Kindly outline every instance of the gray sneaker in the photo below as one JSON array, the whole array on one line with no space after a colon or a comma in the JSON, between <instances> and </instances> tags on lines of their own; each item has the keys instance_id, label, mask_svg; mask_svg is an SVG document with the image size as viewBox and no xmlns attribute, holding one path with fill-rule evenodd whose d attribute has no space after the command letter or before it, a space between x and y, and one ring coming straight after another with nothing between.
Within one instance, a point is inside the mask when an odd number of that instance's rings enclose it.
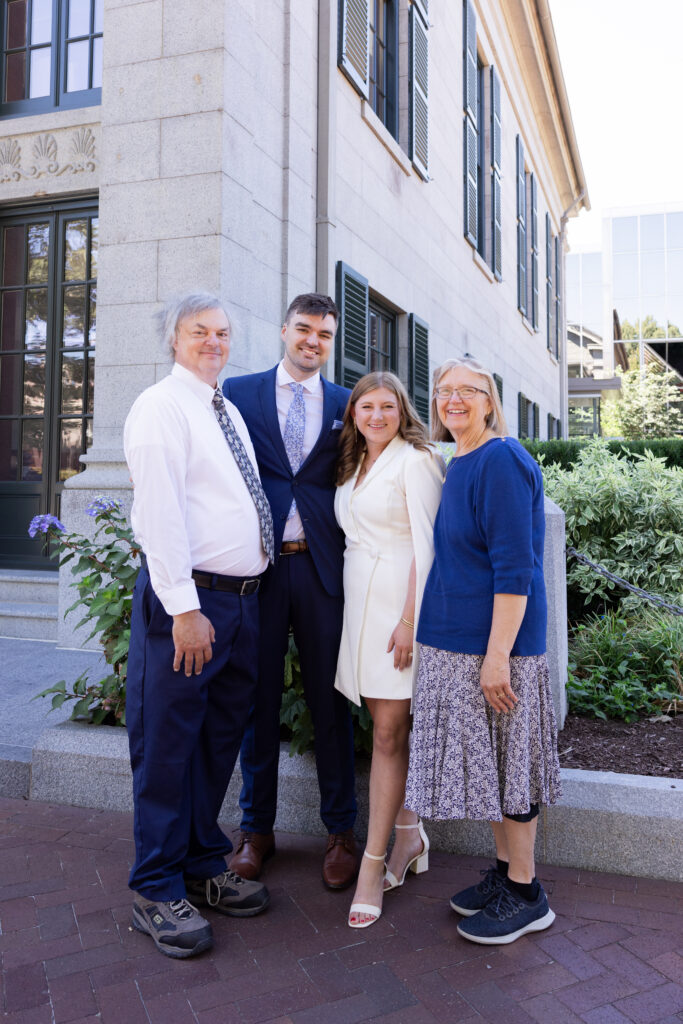
<instances>
[{"instance_id":1,"label":"gray sneaker","mask_svg":"<svg viewBox=\"0 0 683 1024\"><path fill-rule=\"evenodd\" d=\"M247 880L230 870L209 879L185 879L187 894L199 904L230 916L244 917L256 915L268 905L270 898L267 888L260 882Z\"/></svg>"},{"instance_id":2,"label":"gray sneaker","mask_svg":"<svg viewBox=\"0 0 683 1024\"><path fill-rule=\"evenodd\" d=\"M184 899L169 901L152 901L136 893L133 905L133 925L137 930L150 935L159 951L172 958L190 958L212 947L213 941L211 925L202 917L194 906Z\"/></svg>"}]
</instances>

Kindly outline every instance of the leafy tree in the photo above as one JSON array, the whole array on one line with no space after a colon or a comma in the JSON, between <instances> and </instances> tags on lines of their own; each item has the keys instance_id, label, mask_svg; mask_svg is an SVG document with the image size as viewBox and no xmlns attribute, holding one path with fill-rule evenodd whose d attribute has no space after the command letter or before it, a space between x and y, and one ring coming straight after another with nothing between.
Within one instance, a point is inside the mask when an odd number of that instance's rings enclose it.
<instances>
[{"instance_id":1,"label":"leafy tree","mask_svg":"<svg viewBox=\"0 0 683 1024\"><path fill-rule=\"evenodd\" d=\"M602 403L601 416L603 432L605 436L617 436L627 440L636 440L655 437L670 437L683 432L683 414L681 410L682 395L680 382L676 373L663 371L656 365L647 365L643 373L637 368L616 371L621 378L621 390L618 398Z\"/></svg>"},{"instance_id":2,"label":"leafy tree","mask_svg":"<svg viewBox=\"0 0 683 1024\"><path fill-rule=\"evenodd\" d=\"M621 330L622 340L633 340L641 338L646 340L651 339L662 339L666 337L666 331L664 327L658 324L653 315L646 315L642 321L636 318L634 326L628 320L624 320L621 324Z\"/></svg>"}]
</instances>

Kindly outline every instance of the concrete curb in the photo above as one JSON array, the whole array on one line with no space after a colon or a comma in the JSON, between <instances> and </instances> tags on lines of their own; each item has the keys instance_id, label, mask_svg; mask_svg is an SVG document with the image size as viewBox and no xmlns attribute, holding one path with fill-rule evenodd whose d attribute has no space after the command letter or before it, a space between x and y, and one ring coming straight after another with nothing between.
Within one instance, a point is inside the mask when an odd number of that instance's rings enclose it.
<instances>
[{"instance_id":1,"label":"concrete curb","mask_svg":"<svg viewBox=\"0 0 683 1024\"><path fill-rule=\"evenodd\" d=\"M683 780L566 769L562 771L563 797L557 805L543 810L537 840L537 858L544 863L679 881L683 880ZM26 765L16 763L14 773L4 771L12 762L0 760L0 795L120 811L132 811L132 790L126 733L117 728L65 722L43 731L33 750L29 788L18 791L27 781ZM290 757L285 744L280 754L279 807L275 828L280 831L325 835L319 815L319 796L312 754ZM428 829L433 848L445 852L485 856L493 856L490 828L485 822L430 822ZM367 823L368 765L360 762L357 769L358 818L357 833L364 836ZM225 824L235 825L239 815L238 806L241 777L237 766L219 818Z\"/></svg>"}]
</instances>

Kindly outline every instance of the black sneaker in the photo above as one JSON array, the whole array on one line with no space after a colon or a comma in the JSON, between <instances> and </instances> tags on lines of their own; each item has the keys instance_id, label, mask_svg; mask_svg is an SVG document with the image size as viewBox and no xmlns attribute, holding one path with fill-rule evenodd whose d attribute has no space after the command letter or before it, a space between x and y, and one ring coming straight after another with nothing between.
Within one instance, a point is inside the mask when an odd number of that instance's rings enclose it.
<instances>
[{"instance_id":1,"label":"black sneaker","mask_svg":"<svg viewBox=\"0 0 683 1024\"><path fill-rule=\"evenodd\" d=\"M546 894L540 884L537 898L531 902L524 899L504 883L482 910L459 924L456 931L465 938L478 944L509 944L526 933L540 931L549 927L555 919L555 915L548 905Z\"/></svg>"},{"instance_id":2,"label":"black sneaker","mask_svg":"<svg viewBox=\"0 0 683 1024\"><path fill-rule=\"evenodd\" d=\"M186 899L167 901L151 901L137 893L133 906L133 925L137 930L150 935L156 946L164 955L174 958L185 958L194 956L210 948L213 943L213 939L211 926Z\"/></svg>"},{"instance_id":3,"label":"black sneaker","mask_svg":"<svg viewBox=\"0 0 683 1024\"><path fill-rule=\"evenodd\" d=\"M462 916L467 917L471 916L483 909L503 884L504 879L495 866L490 866L487 870L483 870L479 873L484 876L481 882L476 885L471 886L455 894L450 901L450 905L453 910Z\"/></svg>"},{"instance_id":4,"label":"black sneaker","mask_svg":"<svg viewBox=\"0 0 683 1024\"><path fill-rule=\"evenodd\" d=\"M199 904L230 916L246 917L258 914L268 905L270 898L267 888L260 882L247 880L230 870L210 879L185 879L187 893Z\"/></svg>"}]
</instances>

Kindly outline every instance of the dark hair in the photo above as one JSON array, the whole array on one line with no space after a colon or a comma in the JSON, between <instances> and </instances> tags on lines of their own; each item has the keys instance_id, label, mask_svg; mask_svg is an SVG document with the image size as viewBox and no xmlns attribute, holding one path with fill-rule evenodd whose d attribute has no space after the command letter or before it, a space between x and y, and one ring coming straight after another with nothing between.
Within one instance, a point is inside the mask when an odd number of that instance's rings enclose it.
<instances>
[{"instance_id":1,"label":"dark hair","mask_svg":"<svg viewBox=\"0 0 683 1024\"><path fill-rule=\"evenodd\" d=\"M354 472L367 448L364 436L355 429L355 422L350 413L356 404L365 394L384 387L393 393L397 399L400 415L398 435L418 450L430 451L427 439L427 430L414 407L403 384L393 373L376 371L365 375L354 386L344 413L343 426L340 437L340 453L337 469L336 484L340 486L353 476Z\"/></svg>"},{"instance_id":2,"label":"dark hair","mask_svg":"<svg viewBox=\"0 0 683 1024\"><path fill-rule=\"evenodd\" d=\"M284 322L288 324L292 316L296 313L307 315L315 315L324 317L331 313L337 324L339 319L339 310L331 297L318 293L305 293L296 296L291 302L286 312Z\"/></svg>"}]
</instances>

